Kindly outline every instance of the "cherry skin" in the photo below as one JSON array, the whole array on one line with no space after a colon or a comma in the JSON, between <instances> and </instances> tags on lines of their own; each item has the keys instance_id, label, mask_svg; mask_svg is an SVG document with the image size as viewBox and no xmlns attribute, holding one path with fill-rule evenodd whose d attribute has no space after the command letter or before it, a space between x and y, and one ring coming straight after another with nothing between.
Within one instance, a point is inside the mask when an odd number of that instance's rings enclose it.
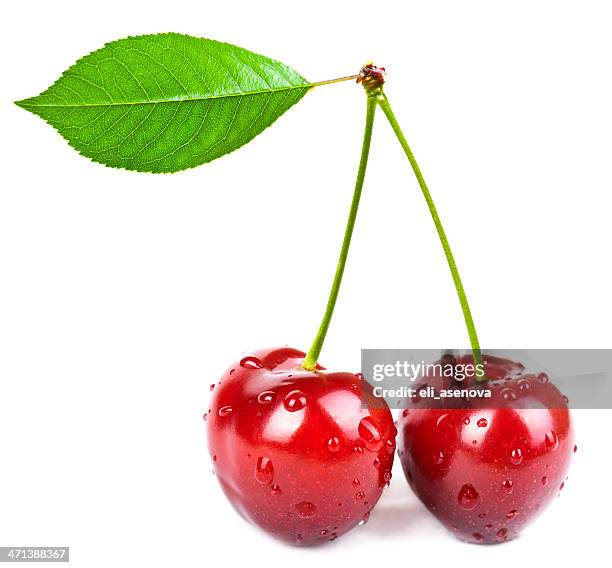
<instances>
[{"instance_id":1,"label":"cherry skin","mask_svg":"<svg viewBox=\"0 0 612 568\"><path fill-rule=\"evenodd\" d=\"M471 543L496 543L510 540L546 508L561 491L575 446L570 413L565 399L544 374L525 374L522 365L508 360L485 356L485 367L492 398L486 401L481 398L458 402L412 399L398 421L398 451L404 472L414 492L431 512L456 536ZM419 390L426 384L437 390L448 387L450 379L431 375L421 378ZM483 387L472 378L468 383L475 388ZM470 357L463 359L463 363L472 362Z\"/></svg>"},{"instance_id":2,"label":"cherry skin","mask_svg":"<svg viewBox=\"0 0 612 568\"><path fill-rule=\"evenodd\" d=\"M367 519L391 477L396 431L389 408L371 393L371 387L358 375L346 372L306 371L301 366L306 354L289 347L260 350L233 364L214 388L209 411L206 416L208 446L217 479L230 502L243 517L275 536L295 545L311 545L333 540Z\"/></svg>"}]
</instances>

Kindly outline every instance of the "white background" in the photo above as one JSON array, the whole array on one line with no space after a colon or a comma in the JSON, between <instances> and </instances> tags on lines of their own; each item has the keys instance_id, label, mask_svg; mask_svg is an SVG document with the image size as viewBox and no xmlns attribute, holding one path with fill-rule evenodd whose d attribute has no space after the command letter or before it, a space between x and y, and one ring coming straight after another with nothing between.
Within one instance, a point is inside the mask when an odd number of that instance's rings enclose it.
<instances>
[{"instance_id":1,"label":"white background","mask_svg":"<svg viewBox=\"0 0 612 568\"><path fill-rule=\"evenodd\" d=\"M310 566L313 561L349 565L425 562L507 566L542 556L549 564L572 564L609 543L609 411L576 413L578 452L562 497L519 540L495 547L466 546L447 534L411 494L400 470L367 525L320 549L295 549L271 540L235 515L212 477L201 416L207 405L209 386L245 350L282 343L307 350L318 325L334 268L352 190L363 124L364 94L352 82L316 89L248 147L201 168L174 175L153 176L105 168L79 156L45 123L10 103L39 93L76 59L113 39L150 32L175 31L227 41L284 61L313 82L352 73L370 58L388 68L387 92L429 182L457 256L483 345L500 348L610 348L610 213L612 138L612 10L608 1L319 2L56 1L3 3L0 36L2 60L0 238L0 545L70 545L74 566L210 566L213 560L268 566ZM466 334L443 255L416 184L383 116L379 113L366 185L342 293L321 360L327 367L357 371L361 347L467 346Z\"/></svg>"}]
</instances>

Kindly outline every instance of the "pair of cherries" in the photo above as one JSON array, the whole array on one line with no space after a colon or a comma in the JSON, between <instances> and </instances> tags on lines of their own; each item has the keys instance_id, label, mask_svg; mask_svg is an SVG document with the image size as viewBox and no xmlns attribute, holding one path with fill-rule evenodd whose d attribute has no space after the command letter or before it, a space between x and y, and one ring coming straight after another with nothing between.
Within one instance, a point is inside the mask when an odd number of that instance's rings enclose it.
<instances>
[{"instance_id":1,"label":"pair of cherries","mask_svg":"<svg viewBox=\"0 0 612 568\"><path fill-rule=\"evenodd\" d=\"M285 347L260 350L236 362L215 386L207 415L208 446L217 479L230 502L242 516L280 539L296 545L312 545L333 540L366 521L390 480L396 446L408 483L427 508L456 536L472 543L497 543L512 539L549 504L562 488L575 445L571 419L566 400L544 374L526 374L522 365L503 359L485 356L486 386L492 392L485 409L481 400L457 401L455 406L416 399L401 413L396 426L387 404L373 394L371 387L360 374L326 371L320 367L310 372L301 367L306 353ZM448 377L423 377L420 384L439 389L448 387Z\"/></svg>"}]
</instances>

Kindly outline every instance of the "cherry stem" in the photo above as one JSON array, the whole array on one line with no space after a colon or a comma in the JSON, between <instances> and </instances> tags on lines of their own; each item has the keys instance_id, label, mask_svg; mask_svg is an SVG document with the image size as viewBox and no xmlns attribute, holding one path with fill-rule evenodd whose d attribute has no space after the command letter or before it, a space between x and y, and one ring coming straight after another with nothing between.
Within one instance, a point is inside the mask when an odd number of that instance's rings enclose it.
<instances>
[{"instance_id":1,"label":"cherry stem","mask_svg":"<svg viewBox=\"0 0 612 568\"><path fill-rule=\"evenodd\" d=\"M381 92L377 97L377 101L388 120L411 165L428 207L439 237L452 277L460 303L468 333L474 360L480 368L476 375L477 380L487 380L483 372L482 355L476 330L467 298L450 245L431 195L418 164L398 123L385 94Z\"/></svg>"},{"instance_id":2,"label":"cherry stem","mask_svg":"<svg viewBox=\"0 0 612 568\"><path fill-rule=\"evenodd\" d=\"M317 82L312 83L308 86L310 87L316 87L325 85L338 83L357 79L358 75L350 75L352 76L347 76L334 79Z\"/></svg>"},{"instance_id":3,"label":"cherry stem","mask_svg":"<svg viewBox=\"0 0 612 568\"><path fill-rule=\"evenodd\" d=\"M366 117L360 161L356 179L355 187L338 262L328 301L321 324L310 349L302 365L304 369L311 371L315 369L333 314L340 288L349 251L352 236L355 224L366 172L377 102L375 96L367 95Z\"/></svg>"}]
</instances>

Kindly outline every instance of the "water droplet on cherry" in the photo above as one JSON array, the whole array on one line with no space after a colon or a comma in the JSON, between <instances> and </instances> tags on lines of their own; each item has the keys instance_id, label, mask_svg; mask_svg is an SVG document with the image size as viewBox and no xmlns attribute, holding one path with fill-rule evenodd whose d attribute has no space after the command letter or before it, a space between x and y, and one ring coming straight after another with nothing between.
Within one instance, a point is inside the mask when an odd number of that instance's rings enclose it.
<instances>
[{"instance_id":1,"label":"water droplet on cherry","mask_svg":"<svg viewBox=\"0 0 612 568\"><path fill-rule=\"evenodd\" d=\"M258 395L257 399L260 404L269 404L273 402L275 400L276 394L274 391L263 391Z\"/></svg>"},{"instance_id":2,"label":"water droplet on cherry","mask_svg":"<svg viewBox=\"0 0 612 568\"><path fill-rule=\"evenodd\" d=\"M365 492L361 491L359 491L355 494L355 498L358 500L362 500L365 496Z\"/></svg>"},{"instance_id":3,"label":"water droplet on cherry","mask_svg":"<svg viewBox=\"0 0 612 568\"><path fill-rule=\"evenodd\" d=\"M378 425L372 417L368 416L361 419L358 428L359 435L364 442L366 447L369 451L376 452L381 448L383 441L382 434Z\"/></svg>"},{"instance_id":4,"label":"water droplet on cherry","mask_svg":"<svg viewBox=\"0 0 612 568\"><path fill-rule=\"evenodd\" d=\"M458 496L458 502L464 509L469 510L475 509L479 502L479 495L475 488L470 484L464 484L460 490Z\"/></svg>"},{"instance_id":5,"label":"water droplet on cherry","mask_svg":"<svg viewBox=\"0 0 612 568\"><path fill-rule=\"evenodd\" d=\"M439 416L436 422L436 427L441 427L445 421L446 417L447 419L448 414L441 414L443 415Z\"/></svg>"},{"instance_id":6,"label":"water droplet on cherry","mask_svg":"<svg viewBox=\"0 0 612 568\"><path fill-rule=\"evenodd\" d=\"M515 392L510 388L505 388L500 391L500 394L504 400L508 400L508 401L517 399L517 396Z\"/></svg>"},{"instance_id":7,"label":"water droplet on cherry","mask_svg":"<svg viewBox=\"0 0 612 568\"><path fill-rule=\"evenodd\" d=\"M274 472L273 465L270 459L266 457L259 457L255 468L254 475L256 480L260 483L264 485L270 484L273 480L274 476Z\"/></svg>"},{"instance_id":8,"label":"water droplet on cherry","mask_svg":"<svg viewBox=\"0 0 612 568\"><path fill-rule=\"evenodd\" d=\"M306 405L307 400L306 396L303 392L298 390L294 390L287 394L284 400L284 405L286 409L291 412L295 412L303 409Z\"/></svg>"},{"instance_id":9,"label":"water droplet on cherry","mask_svg":"<svg viewBox=\"0 0 612 568\"><path fill-rule=\"evenodd\" d=\"M271 487L271 493L273 496L277 496L281 494L281 489L278 484L273 484Z\"/></svg>"},{"instance_id":10,"label":"water droplet on cherry","mask_svg":"<svg viewBox=\"0 0 612 568\"><path fill-rule=\"evenodd\" d=\"M296 510L300 518L311 518L315 515L316 511L316 506L312 503L307 501L303 501L295 505Z\"/></svg>"},{"instance_id":11,"label":"water droplet on cherry","mask_svg":"<svg viewBox=\"0 0 612 568\"><path fill-rule=\"evenodd\" d=\"M444 459L445 456L443 451L440 450L434 454L434 461L436 465L439 465L443 463Z\"/></svg>"},{"instance_id":12,"label":"water droplet on cherry","mask_svg":"<svg viewBox=\"0 0 612 568\"><path fill-rule=\"evenodd\" d=\"M510 460L511 464L517 466L521 464L523 460L523 454L521 449L520 448L516 448L511 451L510 456Z\"/></svg>"},{"instance_id":13,"label":"water droplet on cherry","mask_svg":"<svg viewBox=\"0 0 612 568\"><path fill-rule=\"evenodd\" d=\"M558 438L555 432L551 430L551 431L547 432L545 439L547 448L551 451L555 451L559 448L559 443Z\"/></svg>"},{"instance_id":14,"label":"water droplet on cherry","mask_svg":"<svg viewBox=\"0 0 612 568\"><path fill-rule=\"evenodd\" d=\"M521 392L525 392L529 390L531 386L530 382L526 379L522 379L518 381L518 387Z\"/></svg>"},{"instance_id":15,"label":"water droplet on cherry","mask_svg":"<svg viewBox=\"0 0 612 568\"><path fill-rule=\"evenodd\" d=\"M485 539L484 538L482 534L476 532L472 535L476 541L481 542Z\"/></svg>"},{"instance_id":16,"label":"water droplet on cherry","mask_svg":"<svg viewBox=\"0 0 612 568\"><path fill-rule=\"evenodd\" d=\"M340 441L338 437L335 436L330 438L327 442L327 447L329 451L333 452L337 452L340 448Z\"/></svg>"},{"instance_id":17,"label":"water droplet on cherry","mask_svg":"<svg viewBox=\"0 0 612 568\"><path fill-rule=\"evenodd\" d=\"M224 417L231 415L233 411L232 407L230 406L224 406L220 408L218 412L219 416Z\"/></svg>"},{"instance_id":18,"label":"water droplet on cherry","mask_svg":"<svg viewBox=\"0 0 612 568\"><path fill-rule=\"evenodd\" d=\"M262 361L256 357L252 356L248 356L243 358L240 362L240 366L244 368L251 369L260 369L264 367Z\"/></svg>"},{"instance_id":19,"label":"water droplet on cherry","mask_svg":"<svg viewBox=\"0 0 612 568\"><path fill-rule=\"evenodd\" d=\"M507 518L509 519L513 519L518 513L518 511L516 510L510 510L506 515Z\"/></svg>"},{"instance_id":20,"label":"water droplet on cherry","mask_svg":"<svg viewBox=\"0 0 612 568\"><path fill-rule=\"evenodd\" d=\"M504 490L508 493L512 493L513 489L513 482L510 480L506 480L502 482L502 486Z\"/></svg>"},{"instance_id":21,"label":"water droplet on cherry","mask_svg":"<svg viewBox=\"0 0 612 568\"><path fill-rule=\"evenodd\" d=\"M488 423L487 419L483 418L480 418L477 422L477 426L482 428L487 427Z\"/></svg>"},{"instance_id":22,"label":"water droplet on cherry","mask_svg":"<svg viewBox=\"0 0 612 568\"><path fill-rule=\"evenodd\" d=\"M496 533L499 538L505 539L507 535L507 529L505 528L501 528Z\"/></svg>"}]
</instances>

